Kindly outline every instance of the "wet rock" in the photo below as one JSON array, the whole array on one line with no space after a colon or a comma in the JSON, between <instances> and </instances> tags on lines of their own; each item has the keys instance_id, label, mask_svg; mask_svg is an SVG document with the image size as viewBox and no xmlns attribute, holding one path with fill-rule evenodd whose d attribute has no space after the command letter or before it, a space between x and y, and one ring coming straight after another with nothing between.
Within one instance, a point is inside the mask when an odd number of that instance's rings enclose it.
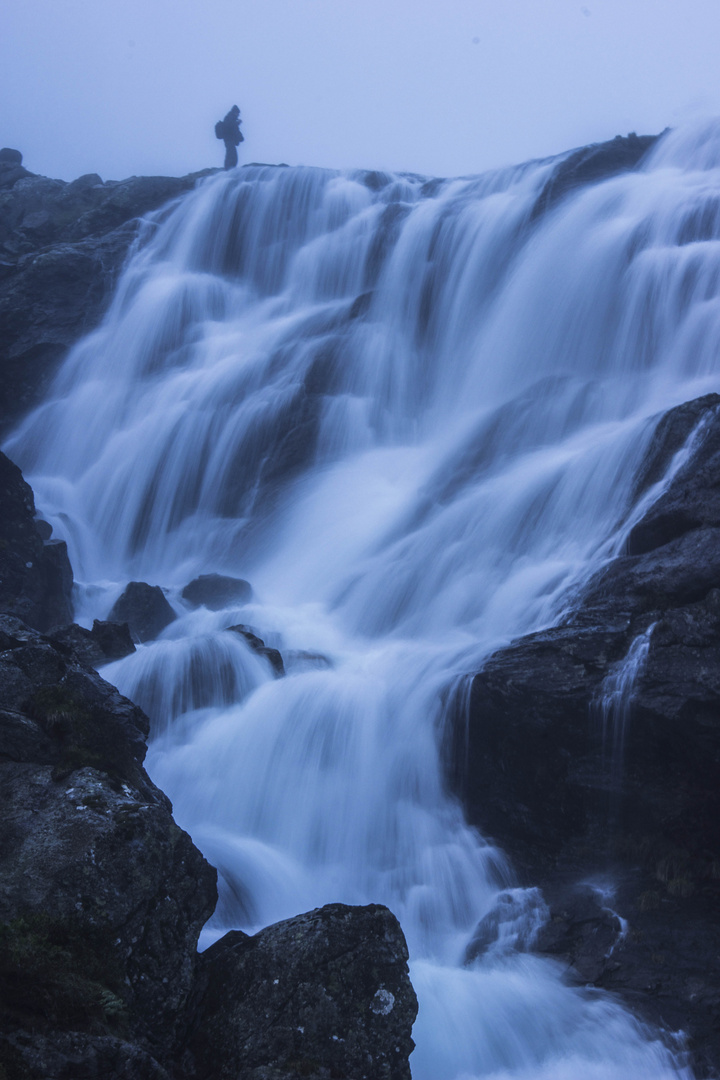
<instances>
[{"instance_id":1,"label":"wet rock","mask_svg":"<svg viewBox=\"0 0 720 1080\"><path fill-rule=\"evenodd\" d=\"M108 623L126 623L134 640L141 643L153 640L172 622L178 617L167 600L161 587L133 581L129 584L113 606L108 617Z\"/></svg>"},{"instance_id":2,"label":"wet rock","mask_svg":"<svg viewBox=\"0 0 720 1080\"><path fill-rule=\"evenodd\" d=\"M618 136L613 140L580 148L563 159L547 181L533 209L532 218L536 218L551 209L571 192L579 188L637 168L646 155L658 141L659 136L642 136L632 133L626 137Z\"/></svg>"},{"instance_id":3,"label":"wet rock","mask_svg":"<svg viewBox=\"0 0 720 1080\"><path fill-rule=\"evenodd\" d=\"M526 952L535 945L548 914L548 910L541 892L538 888L508 890L499 894L493 907L478 924L465 953L465 964L470 965L477 959L488 954L498 956L515 951Z\"/></svg>"},{"instance_id":4,"label":"wet rock","mask_svg":"<svg viewBox=\"0 0 720 1080\"><path fill-rule=\"evenodd\" d=\"M376 1080L410 1080L408 1057L414 1047L410 1033L417 1010L416 998L408 977L407 949L401 928L388 909L378 905L359 907L333 904L269 927L253 937L232 931L202 955L197 1004L188 1041L198 1080L230 1076L241 1079L314 1077L320 1080L346 1076Z\"/></svg>"},{"instance_id":5,"label":"wet rock","mask_svg":"<svg viewBox=\"0 0 720 1080\"><path fill-rule=\"evenodd\" d=\"M175 1041L177 1024L191 988L196 962L195 949L199 931L216 904L215 873L172 819L169 801L150 781L142 766L148 722L144 714L73 656L11 616L0 616L0 857L0 1058L9 1076L110 1075L93 1069L136 1066L127 1075L163 1077L158 1060L167 1058Z\"/></svg>"},{"instance_id":6,"label":"wet rock","mask_svg":"<svg viewBox=\"0 0 720 1080\"><path fill-rule=\"evenodd\" d=\"M220 610L228 606L247 603L252 597L252 588L247 581L229 576L213 573L205 575L201 575L184 587L181 594L183 599L195 607L204 606L211 610Z\"/></svg>"},{"instance_id":7,"label":"wet rock","mask_svg":"<svg viewBox=\"0 0 720 1080\"><path fill-rule=\"evenodd\" d=\"M660 457L659 448L680 441L683 429L694 429L695 451L691 453L685 465L679 469L668 488L654 503L642 519L630 532L627 545L627 555L634 556L649 553L695 530L720 528L720 488L717 481L720 476L720 396L709 395L668 414L675 422L668 420L659 432L653 444L649 473L651 478L655 472L655 461Z\"/></svg>"},{"instance_id":8,"label":"wet rock","mask_svg":"<svg viewBox=\"0 0 720 1080\"><path fill-rule=\"evenodd\" d=\"M5 147L5 148L0 149L0 164L13 164L20 165L22 164L23 156L19 150Z\"/></svg>"},{"instance_id":9,"label":"wet rock","mask_svg":"<svg viewBox=\"0 0 720 1080\"><path fill-rule=\"evenodd\" d=\"M124 657L136 651L127 623L117 623L94 620L92 629L89 630L76 624L72 624L54 630L48 635L55 644L69 648L86 664L96 667Z\"/></svg>"},{"instance_id":10,"label":"wet rock","mask_svg":"<svg viewBox=\"0 0 720 1080\"><path fill-rule=\"evenodd\" d=\"M281 677L285 675L285 668L282 655L277 649L266 646L263 640L257 636L251 627L240 624L226 628L226 629L236 633L243 637L251 649L259 655L267 659L277 677Z\"/></svg>"},{"instance_id":11,"label":"wet rock","mask_svg":"<svg viewBox=\"0 0 720 1080\"><path fill-rule=\"evenodd\" d=\"M720 874L720 641L720 399L713 394L670 411L660 423L636 485L636 498L647 495L679 451L688 456L664 492L652 503L630 533L629 554L615 559L589 582L562 626L524 637L493 655L458 696L445 741L448 783L462 800L468 819L510 851L527 882L542 885L555 912L538 948L564 958L580 979L621 992L638 1011L660 1025L685 1029L693 1043L698 1072L716 1069L720 1061L720 1038L717 1025L720 981L705 959L720 941ZM608 677L619 671L634 641L648 633L647 652L624 710L602 703ZM593 915L586 910L592 899L577 884L602 872L617 890L612 907L630 922L628 931L609 952L616 917L601 908ZM565 894L555 901L558 880Z\"/></svg>"},{"instance_id":12,"label":"wet rock","mask_svg":"<svg viewBox=\"0 0 720 1080\"><path fill-rule=\"evenodd\" d=\"M72 599L73 578L65 543L59 540L45 543L34 519L35 511L33 491L22 477L21 470L0 452L0 609L18 616L31 626L43 630L71 621L73 612Z\"/></svg>"},{"instance_id":13,"label":"wet rock","mask_svg":"<svg viewBox=\"0 0 720 1080\"><path fill-rule=\"evenodd\" d=\"M533 942L534 951L563 960L569 966L571 978L582 985L592 983L599 985L608 969L617 965L612 956L627 931L626 926L607 903L599 890L588 885L574 884L568 887L545 890L550 907L548 917L539 930Z\"/></svg>"},{"instance_id":14,"label":"wet rock","mask_svg":"<svg viewBox=\"0 0 720 1080\"><path fill-rule=\"evenodd\" d=\"M93 173L69 183L30 174L16 159L0 161L0 319L4 328L0 348L0 429L6 429L44 397L60 362L71 345L96 326L109 303L120 269L138 232L139 218L192 189L204 172L181 178L133 177L121 182L104 181Z\"/></svg>"}]
</instances>

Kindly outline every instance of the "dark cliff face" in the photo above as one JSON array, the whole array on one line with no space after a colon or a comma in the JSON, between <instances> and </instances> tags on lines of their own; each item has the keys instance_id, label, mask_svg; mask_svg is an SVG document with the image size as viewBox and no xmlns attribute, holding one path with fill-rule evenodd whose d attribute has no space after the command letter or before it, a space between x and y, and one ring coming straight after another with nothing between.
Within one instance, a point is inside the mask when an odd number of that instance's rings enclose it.
<instances>
[{"instance_id":1,"label":"dark cliff face","mask_svg":"<svg viewBox=\"0 0 720 1080\"><path fill-rule=\"evenodd\" d=\"M475 677L446 734L448 781L461 798L469 819L513 854L528 883L542 884L551 906L552 926L537 946L571 963L581 981L624 992L630 1002L655 1020L689 1033L699 1072L715 1069L720 1061L720 981L712 958L720 947L720 829L720 396L711 395L671 410L661 421L638 482L638 497L661 477L668 463L694 430L694 452L629 534L628 553L610 562L576 599L574 612L562 626L525 637L494 654ZM629 705L622 716L601 707L611 679L643 634L647 634L647 654L638 671ZM629 921L629 930L609 949L603 929L610 906ZM592 876L615 884L614 900L596 893L594 903L578 885Z\"/></svg>"},{"instance_id":2,"label":"dark cliff face","mask_svg":"<svg viewBox=\"0 0 720 1080\"><path fill-rule=\"evenodd\" d=\"M42 630L71 622L73 613L72 602L73 577L65 542L52 539L49 524L35 521L35 507L32 489L23 479L20 469L0 452L0 500L2 507L0 518L0 610L20 617L30 626Z\"/></svg>"},{"instance_id":3,"label":"dark cliff face","mask_svg":"<svg viewBox=\"0 0 720 1080\"><path fill-rule=\"evenodd\" d=\"M216 904L215 874L172 818L170 803L142 770L148 719L72 653L9 616L0 616L0 696L2 815L0 926L0 1004L3 1036L0 1052L7 1076L61 1076L70 1066L98 1069L97 1076L137 1059L138 1076L157 1075L158 1064L170 1056L196 967L195 950L198 934Z\"/></svg>"}]
</instances>

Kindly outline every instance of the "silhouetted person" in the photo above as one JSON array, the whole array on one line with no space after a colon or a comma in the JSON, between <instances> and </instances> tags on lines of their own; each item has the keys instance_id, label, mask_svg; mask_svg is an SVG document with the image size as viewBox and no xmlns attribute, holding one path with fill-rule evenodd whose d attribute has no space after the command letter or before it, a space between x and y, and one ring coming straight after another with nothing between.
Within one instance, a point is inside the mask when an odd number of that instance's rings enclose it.
<instances>
[{"instance_id":1,"label":"silhouetted person","mask_svg":"<svg viewBox=\"0 0 720 1080\"><path fill-rule=\"evenodd\" d=\"M234 167L238 164L237 146L245 139L240 130L240 109L235 104L222 120L222 136L226 151L224 165L225 171Z\"/></svg>"}]
</instances>

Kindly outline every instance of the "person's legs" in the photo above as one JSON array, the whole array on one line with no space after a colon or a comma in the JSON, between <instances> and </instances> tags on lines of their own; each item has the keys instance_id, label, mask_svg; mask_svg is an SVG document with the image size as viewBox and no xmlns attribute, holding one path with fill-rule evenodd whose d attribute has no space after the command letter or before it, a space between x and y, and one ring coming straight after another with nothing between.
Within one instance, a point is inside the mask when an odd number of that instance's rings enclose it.
<instances>
[{"instance_id":1,"label":"person's legs","mask_svg":"<svg viewBox=\"0 0 720 1080\"><path fill-rule=\"evenodd\" d=\"M238 164L238 156L236 147L231 142L227 141L225 143L226 152L224 166L225 170L233 168Z\"/></svg>"}]
</instances>

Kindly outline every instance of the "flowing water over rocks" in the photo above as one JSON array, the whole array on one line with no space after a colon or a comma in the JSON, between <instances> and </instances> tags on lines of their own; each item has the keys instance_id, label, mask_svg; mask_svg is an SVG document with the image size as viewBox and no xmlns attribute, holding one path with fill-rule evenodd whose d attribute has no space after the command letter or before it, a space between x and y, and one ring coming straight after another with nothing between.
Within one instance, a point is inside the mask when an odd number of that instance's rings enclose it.
<instances>
[{"instance_id":1,"label":"flowing water over rocks","mask_svg":"<svg viewBox=\"0 0 720 1080\"><path fill-rule=\"evenodd\" d=\"M666 586L672 605L703 604L708 649L716 551L713 520L695 522L672 485L706 437L699 429L717 388L720 309L720 129L713 127L665 136L638 165L643 144L615 177L552 161L441 183L414 176L252 167L208 178L143 235L102 324L71 351L48 398L7 441L6 450L31 478L42 512L68 544L76 577L76 618L104 620L130 579L162 587L178 618L102 673L152 716L149 773L173 800L177 820L219 872L220 901L203 934L207 946L230 928L250 932L324 903L387 904L403 925L419 1007L411 1065L415 1080L564 1080L691 1075L678 1057L607 995L568 984L556 962L530 952L540 941L545 908L534 893L569 829L584 834L584 806L566 777L589 729L588 706L609 670L656 618L657 590L638 560L656 543L687 570ZM544 709L531 742L503 703L514 638L541 669L553 657L564 702L563 755L543 752ZM182 599L188 581L210 573L249 581L253 593L216 608ZM327 663L289 665L283 678L237 627L284 655L320 657ZM582 613L601 610L613 578L629 607L594 625ZM667 410L699 398L687 424L661 431ZM602 904L610 951L623 927L608 893ZM468 820L508 846L527 882ZM657 623L644 672L653 673L653 650L673 629ZM566 923L577 928L584 916L565 911Z\"/></svg>"}]
</instances>

